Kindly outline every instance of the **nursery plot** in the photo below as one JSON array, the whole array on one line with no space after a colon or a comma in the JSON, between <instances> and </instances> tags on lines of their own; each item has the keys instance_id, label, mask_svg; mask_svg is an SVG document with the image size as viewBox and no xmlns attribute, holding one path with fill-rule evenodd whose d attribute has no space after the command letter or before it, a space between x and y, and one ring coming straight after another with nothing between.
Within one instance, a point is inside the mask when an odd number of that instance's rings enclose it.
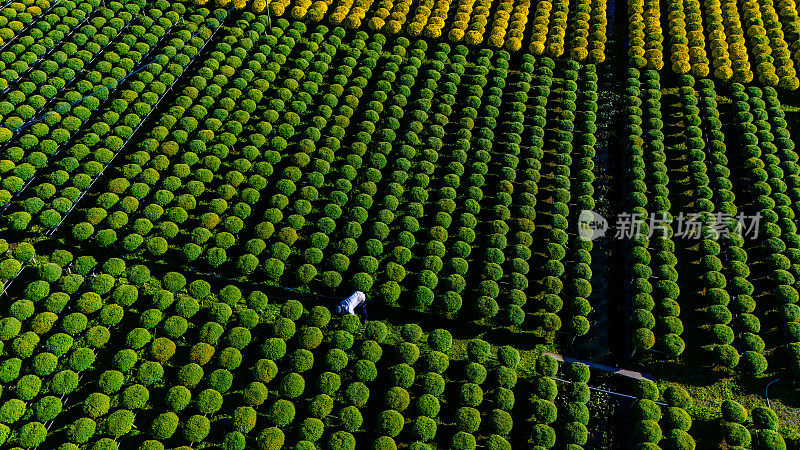
<instances>
[{"instance_id":1,"label":"nursery plot","mask_svg":"<svg viewBox=\"0 0 800 450\"><path fill-rule=\"evenodd\" d=\"M113 245L133 255L174 258L201 269L263 278L284 286L319 289L356 288L383 302L451 316L466 314L523 326L528 293L539 297L539 288L528 285L529 261L533 253L553 252L552 273L540 283L549 300L545 322L557 331L561 284L585 298L591 290L585 243L567 233L568 200L574 191L578 210L593 207L591 144L595 141L596 77L593 66L569 65L551 93L554 62L548 59L537 70L533 62L524 63L522 73L508 75L508 53L481 51L477 65L465 69L467 48L440 44L431 49L422 39L411 45L402 36L387 56L381 55L386 39L359 35L349 42L322 26L306 40L299 38L303 24L261 35L264 25L256 21L241 31L254 39L227 36L202 60L203 68L167 107L169 112L148 132L142 149L129 154L124 164L113 165L102 194L87 200L78 213L86 219L71 226L73 238L105 247ZM533 245L537 196L548 202L553 194L557 200L552 213L541 216L555 237ZM560 261L568 246L581 258L574 277L565 275ZM587 332L585 299L574 316L564 317L576 334ZM559 172L541 177L542 157L561 151ZM544 108L549 97L558 104L557 117L545 117ZM539 114L528 124L523 112L532 107ZM580 153L576 163L571 158L573 137ZM534 145L521 146L524 135Z\"/></svg>"},{"instance_id":2,"label":"nursery plot","mask_svg":"<svg viewBox=\"0 0 800 450\"><path fill-rule=\"evenodd\" d=\"M64 0L52 3L27 0L0 4L0 421L1 448L116 449L400 449L623 448L791 448L800 441L794 386L800 373L799 241L800 175L792 132L797 133L794 2L633 2L618 8L603 1L238 1L200 2ZM363 291L368 305L356 315L338 315L334 306L354 291ZM637 217L636 228L626 230L624 219Z\"/></svg>"}]
</instances>

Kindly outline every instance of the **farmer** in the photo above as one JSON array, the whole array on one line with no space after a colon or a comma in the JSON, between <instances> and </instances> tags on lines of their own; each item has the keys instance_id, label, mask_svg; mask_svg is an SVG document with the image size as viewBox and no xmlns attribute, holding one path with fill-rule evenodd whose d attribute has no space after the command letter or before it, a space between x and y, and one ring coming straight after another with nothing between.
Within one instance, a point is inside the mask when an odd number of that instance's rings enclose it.
<instances>
[{"instance_id":1,"label":"farmer","mask_svg":"<svg viewBox=\"0 0 800 450\"><path fill-rule=\"evenodd\" d=\"M364 318L367 318L366 304L367 300L365 294L360 291L356 291L346 299L342 300L336 308L336 312L341 315L351 314L355 314L355 309L361 307Z\"/></svg>"}]
</instances>

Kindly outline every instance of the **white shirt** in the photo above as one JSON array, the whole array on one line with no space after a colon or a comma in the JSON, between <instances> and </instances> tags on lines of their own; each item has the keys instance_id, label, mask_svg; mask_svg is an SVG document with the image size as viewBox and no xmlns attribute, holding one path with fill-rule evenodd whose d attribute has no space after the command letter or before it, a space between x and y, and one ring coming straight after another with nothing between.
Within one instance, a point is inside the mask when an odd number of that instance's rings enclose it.
<instances>
[{"instance_id":1,"label":"white shirt","mask_svg":"<svg viewBox=\"0 0 800 450\"><path fill-rule=\"evenodd\" d=\"M345 299L341 301L339 306L337 309L340 314L355 314L355 308L356 308L366 302L366 297L364 293L360 291L355 291L352 295Z\"/></svg>"}]
</instances>

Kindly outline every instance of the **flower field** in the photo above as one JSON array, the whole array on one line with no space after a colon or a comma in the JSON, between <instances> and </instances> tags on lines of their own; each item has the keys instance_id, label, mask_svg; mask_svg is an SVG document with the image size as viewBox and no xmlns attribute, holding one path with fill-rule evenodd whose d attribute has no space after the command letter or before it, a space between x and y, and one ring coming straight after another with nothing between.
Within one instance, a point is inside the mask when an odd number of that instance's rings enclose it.
<instances>
[{"instance_id":1,"label":"flower field","mask_svg":"<svg viewBox=\"0 0 800 450\"><path fill-rule=\"evenodd\" d=\"M800 444L800 409L796 395L800 374L800 249L800 168L794 143L800 126L795 65L800 63L797 7L791 0L633 1L624 5L602 0L334 0L176 1L25 0L0 6L0 448L73 450L256 449L622 449L793 448ZM357 290L366 293L369 316L335 314L337 302ZM585 218L589 211L601 230L587 238ZM625 228L624 218L638 217L635 230Z\"/></svg>"}]
</instances>

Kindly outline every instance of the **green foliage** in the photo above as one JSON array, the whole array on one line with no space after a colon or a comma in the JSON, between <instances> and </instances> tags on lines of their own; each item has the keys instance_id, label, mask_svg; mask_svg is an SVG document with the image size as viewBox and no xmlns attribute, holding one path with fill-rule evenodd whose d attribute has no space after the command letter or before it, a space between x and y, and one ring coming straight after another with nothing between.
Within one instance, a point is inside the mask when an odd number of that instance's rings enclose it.
<instances>
[{"instance_id":1,"label":"green foliage","mask_svg":"<svg viewBox=\"0 0 800 450\"><path fill-rule=\"evenodd\" d=\"M638 380L634 386L634 395L641 398L656 401L659 397L659 392L658 388L655 383L649 380Z\"/></svg>"},{"instance_id":2,"label":"green foliage","mask_svg":"<svg viewBox=\"0 0 800 450\"><path fill-rule=\"evenodd\" d=\"M436 329L431 332L428 336L428 343L433 350L439 351L445 353L451 348L452 344L452 336L450 332L446 330L442 329Z\"/></svg>"},{"instance_id":3,"label":"green foliage","mask_svg":"<svg viewBox=\"0 0 800 450\"><path fill-rule=\"evenodd\" d=\"M134 420L134 414L132 411L125 409L118 409L109 415L104 421L104 427L107 433L115 437L120 437L128 433L132 428Z\"/></svg>"},{"instance_id":4,"label":"green foliage","mask_svg":"<svg viewBox=\"0 0 800 450\"><path fill-rule=\"evenodd\" d=\"M255 427L257 416L255 409L251 407L242 406L237 408L234 412L232 420L234 428L239 432L243 434L247 434Z\"/></svg>"},{"instance_id":5,"label":"green foliage","mask_svg":"<svg viewBox=\"0 0 800 450\"><path fill-rule=\"evenodd\" d=\"M401 387L396 386L389 389L385 395L384 403L384 407L394 410L402 412L410 405L410 396L407 390Z\"/></svg>"},{"instance_id":6,"label":"green foliage","mask_svg":"<svg viewBox=\"0 0 800 450\"><path fill-rule=\"evenodd\" d=\"M189 388L195 388L203 378L204 372L201 366L195 363L190 363L182 366L178 373L178 383L179 383Z\"/></svg>"},{"instance_id":7,"label":"green foliage","mask_svg":"<svg viewBox=\"0 0 800 450\"><path fill-rule=\"evenodd\" d=\"M332 450L355 450L356 446L356 441L352 434L346 431L338 431L332 434L328 442L328 447Z\"/></svg>"},{"instance_id":8,"label":"green foliage","mask_svg":"<svg viewBox=\"0 0 800 450\"><path fill-rule=\"evenodd\" d=\"M752 435L753 449L776 450L785 450L787 447L783 438L780 434L773 430L756 430Z\"/></svg>"},{"instance_id":9,"label":"green foliage","mask_svg":"<svg viewBox=\"0 0 800 450\"><path fill-rule=\"evenodd\" d=\"M70 440L79 444L86 443L94 435L97 430L97 423L90 418L84 417L78 419L68 427L67 434Z\"/></svg>"},{"instance_id":10,"label":"green foliage","mask_svg":"<svg viewBox=\"0 0 800 450\"><path fill-rule=\"evenodd\" d=\"M196 399L196 404L198 411L204 414L214 414L222 407L223 401L222 395L217 391L213 389L205 389L199 393Z\"/></svg>"},{"instance_id":11,"label":"green foliage","mask_svg":"<svg viewBox=\"0 0 800 450\"><path fill-rule=\"evenodd\" d=\"M746 422L748 418L748 412L742 405L735 401L730 399L723 401L721 407L722 417L726 422L742 423Z\"/></svg>"},{"instance_id":12,"label":"green foliage","mask_svg":"<svg viewBox=\"0 0 800 450\"><path fill-rule=\"evenodd\" d=\"M677 429L673 429L664 435L664 438L659 445L664 449L675 450L692 450L696 447L694 439L685 431Z\"/></svg>"},{"instance_id":13,"label":"green foliage","mask_svg":"<svg viewBox=\"0 0 800 450\"><path fill-rule=\"evenodd\" d=\"M19 378L15 387L16 394L21 400L29 401L35 398L39 393L42 387L42 380L37 376L30 373Z\"/></svg>"},{"instance_id":14,"label":"green foliage","mask_svg":"<svg viewBox=\"0 0 800 450\"><path fill-rule=\"evenodd\" d=\"M22 418L26 411L26 403L19 399L12 398L5 401L0 408L0 423L11 425Z\"/></svg>"},{"instance_id":15,"label":"green foliage","mask_svg":"<svg viewBox=\"0 0 800 450\"><path fill-rule=\"evenodd\" d=\"M408 342L415 343L419 342L423 335L423 330L419 325L415 324L405 324L401 329L401 334L404 339Z\"/></svg>"},{"instance_id":16,"label":"green foliage","mask_svg":"<svg viewBox=\"0 0 800 450\"><path fill-rule=\"evenodd\" d=\"M473 339L468 342L467 347L467 352L470 360L480 363L485 363L491 355L491 348L488 342L478 339Z\"/></svg>"},{"instance_id":17,"label":"green foliage","mask_svg":"<svg viewBox=\"0 0 800 450\"><path fill-rule=\"evenodd\" d=\"M394 437L398 435L402 430L404 426L404 418L399 412L392 410L387 410L380 413L377 418L377 428L378 432L387 436Z\"/></svg>"},{"instance_id":18,"label":"green foliage","mask_svg":"<svg viewBox=\"0 0 800 450\"><path fill-rule=\"evenodd\" d=\"M319 328L323 328L327 326L331 318L331 314L329 309L325 307L321 306L315 306L310 309L307 319L308 326Z\"/></svg>"},{"instance_id":19,"label":"green foliage","mask_svg":"<svg viewBox=\"0 0 800 450\"><path fill-rule=\"evenodd\" d=\"M206 438L210 431L210 422L208 418L198 415L190 416L183 425L183 432L186 439L191 442L199 442Z\"/></svg>"},{"instance_id":20,"label":"green foliage","mask_svg":"<svg viewBox=\"0 0 800 450\"><path fill-rule=\"evenodd\" d=\"M300 438L307 441L314 442L320 439L324 431L324 425L322 421L316 418L309 418L300 423L299 434Z\"/></svg>"},{"instance_id":21,"label":"green foliage","mask_svg":"<svg viewBox=\"0 0 800 450\"><path fill-rule=\"evenodd\" d=\"M354 382L347 386L345 390L344 395L348 403L360 408L364 406L367 402L369 398L369 388L364 384L360 382Z\"/></svg>"},{"instance_id":22,"label":"green foliage","mask_svg":"<svg viewBox=\"0 0 800 450\"><path fill-rule=\"evenodd\" d=\"M477 384L471 383L466 383L461 386L459 397L459 401L461 405L473 407L477 407L482 403L483 399L483 390Z\"/></svg>"},{"instance_id":23,"label":"green foliage","mask_svg":"<svg viewBox=\"0 0 800 450\"><path fill-rule=\"evenodd\" d=\"M157 415L151 423L150 429L150 433L154 438L163 440L168 439L175 433L179 424L179 417L173 412L168 412Z\"/></svg>"},{"instance_id":24,"label":"green foliage","mask_svg":"<svg viewBox=\"0 0 800 450\"><path fill-rule=\"evenodd\" d=\"M461 407L456 411L455 418L455 423L458 430L473 434L479 427L481 423L481 418L480 413L476 409L469 407Z\"/></svg>"},{"instance_id":25,"label":"green foliage","mask_svg":"<svg viewBox=\"0 0 800 450\"><path fill-rule=\"evenodd\" d=\"M459 431L453 435L452 440L451 438L450 448L456 450L474 450L476 447L476 443L475 438L472 434L463 431Z\"/></svg>"},{"instance_id":26,"label":"green foliage","mask_svg":"<svg viewBox=\"0 0 800 450\"><path fill-rule=\"evenodd\" d=\"M144 408L149 400L149 392L146 387L136 384L138 385L133 385L126 388L123 393L122 402L125 407L132 410Z\"/></svg>"},{"instance_id":27,"label":"green foliage","mask_svg":"<svg viewBox=\"0 0 800 450\"><path fill-rule=\"evenodd\" d=\"M672 385L665 388L662 394L666 402L671 406L678 407L678 408L687 409L691 408L693 402L689 394L682 386L676 385Z\"/></svg>"},{"instance_id":28,"label":"green foliage","mask_svg":"<svg viewBox=\"0 0 800 450\"><path fill-rule=\"evenodd\" d=\"M305 381L301 375L297 373L288 373L281 381L279 387L279 391L281 395L287 398L296 398L304 392L305 388Z\"/></svg>"},{"instance_id":29,"label":"green foliage","mask_svg":"<svg viewBox=\"0 0 800 450\"><path fill-rule=\"evenodd\" d=\"M251 382L244 390L243 394L244 400L246 404L252 406L256 406L260 405L266 401L269 391L263 383L259 382Z\"/></svg>"},{"instance_id":30,"label":"green foliage","mask_svg":"<svg viewBox=\"0 0 800 450\"><path fill-rule=\"evenodd\" d=\"M40 422L32 421L22 426L19 430L18 441L21 446L27 448L40 446L44 442L47 436L47 428Z\"/></svg>"},{"instance_id":31,"label":"green foliage","mask_svg":"<svg viewBox=\"0 0 800 450\"><path fill-rule=\"evenodd\" d=\"M321 419L327 417L331 412L333 408L333 399L329 395L323 394L318 394L314 398L309 405L309 412L310 416Z\"/></svg>"},{"instance_id":32,"label":"green foliage","mask_svg":"<svg viewBox=\"0 0 800 450\"><path fill-rule=\"evenodd\" d=\"M516 368L520 361L520 355L518 351L514 348L510 346L503 346L498 349L498 358L501 364L510 368ZM588 381L588 374L587 375L587 380L579 380L582 381ZM588 373L588 367L586 369Z\"/></svg>"},{"instance_id":33,"label":"green foliage","mask_svg":"<svg viewBox=\"0 0 800 450\"><path fill-rule=\"evenodd\" d=\"M280 399L275 401L270 408L269 413L270 420L278 427L285 427L293 421L295 417L295 406L289 401L284 399Z\"/></svg>"},{"instance_id":34,"label":"green foliage","mask_svg":"<svg viewBox=\"0 0 800 450\"><path fill-rule=\"evenodd\" d=\"M339 375L335 373L329 372L323 372L319 377L317 383L317 388L323 393L329 395L333 395L341 386L341 379Z\"/></svg>"},{"instance_id":35,"label":"green foliage","mask_svg":"<svg viewBox=\"0 0 800 450\"><path fill-rule=\"evenodd\" d=\"M777 415L773 410L766 407L758 406L751 410L751 417L753 424L756 428L773 430L777 430L778 420Z\"/></svg>"}]
</instances>

